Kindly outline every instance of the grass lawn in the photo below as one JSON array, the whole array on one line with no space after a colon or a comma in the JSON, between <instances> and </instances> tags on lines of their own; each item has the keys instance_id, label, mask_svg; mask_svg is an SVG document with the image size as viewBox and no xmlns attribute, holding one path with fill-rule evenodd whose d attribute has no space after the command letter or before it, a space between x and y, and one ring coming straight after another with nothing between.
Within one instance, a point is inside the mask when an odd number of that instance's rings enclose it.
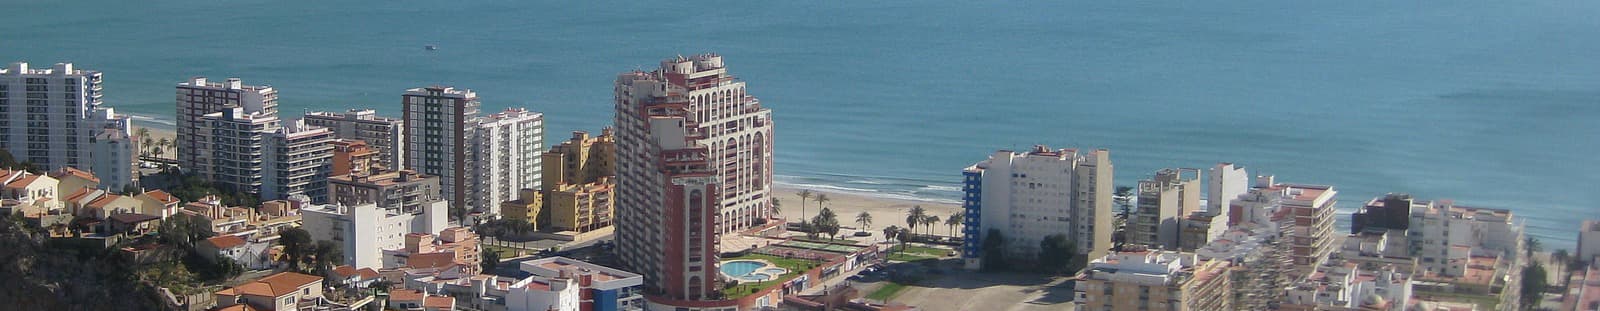
<instances>
[{"instance_id":1,"label":"grass lawn","mask_svg":"<svg viewBox=\"0 0 1600 311\"><path fill-rule=\"evenodd\" d=\"M844 238L829 239L825 236L821 236L817 238L811 238L803 236L797 236L792 238L793 240L802 241L821 243L829 243L851 245L859 245L857 241L852 240Z\"/></svg>"},{"instance_id":2,"label":"grass lawn","mask_svg":"<svg viewBox=\"0 0 1600 311\"><path fill-rule=\"evenodd\" d=\"M726 258L721 259L725 261L732 260L765 260L779 267L789 270L789 273L779 276L776 280L752 283L741 283L731 288L724 289L723 294L729 299L737 299L752 294L757 291L764 289L773 285L788 281L800 275L800 272L806 271L822 263L810 260L786 258L762 254L748 254L748 255Z\"/></svg>"},{"instance_id":3,"label":"grass lawn","mask_svg":"<svg viewBox=\"0 0 1600 311\"><path fill-rule=\"evenodd\" d=\"M1426 291L1418 291L1413 294L1414 296L1429 297L1433 297L1439 300L1467 302L1477 305L1479 310L1498 310L1498 305L1501 297L1493 295L1482 295L1440 292Z\"/></svg>"},{"instance_id":4,"label":"grass lawn","mask_svg":"<svg viewBox=\"0 0 1600 311\"><path fill-rule=\"evenodd\" d=\"M901 261L908 262L922 260L932 259L936 259L939 257L925 256L920 254L910 253L891 253L887 258L888 260L895 261Z\"/></svg>"},{"instance_id":5,"label":"grass lawn","mask_svg":"<svg viewBox=\"0 0 1600 311\"><path fill-rule=\"evenodd\" d=\"M895 249L900 252L919 254L919 255L937 257L943 257L953 250L948 249L923 246L908 245L903 250Z\"/></svg>"},{"instance_id":6,"label":"grass lawn","mask_svg":"<svg viewBox=\"0 0 1600 311\"><path fill-rule=\"evenodd\" d=\"M499 255L501 259L516 257L516 253L517 249L502 246L494 245L487 245L483 245L483 246Z\"/></svg>"},{"instance_id":7,"label":"grass lawn","mask_svg":"<svg viewBox=\"0 0 1600 311\"><path fill-rule=\"evenodd\" d=\"M866 296L867 299L870 299L882 301L887 301L906 289L906 285L892 282L889 282Z\"/></svg>"}]
</instances>

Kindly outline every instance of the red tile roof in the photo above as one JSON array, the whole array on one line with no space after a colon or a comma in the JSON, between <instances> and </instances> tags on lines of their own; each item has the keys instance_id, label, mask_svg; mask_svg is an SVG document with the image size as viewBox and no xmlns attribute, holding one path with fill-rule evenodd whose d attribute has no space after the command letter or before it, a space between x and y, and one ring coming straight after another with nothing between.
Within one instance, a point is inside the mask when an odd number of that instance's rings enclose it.
<instances>
[{"instance_id":1,"label":"red tile roof","mask_svg":"<svg viewBox=\"0 0 1600 311\"><path fill-rule=\"evenodd\" d=\"M374 279L379 278L380 274L376 271L370 268L363 268L357 271L363 280Z\"/></svg>"},{"instance_id":2,"label":"red tile roof","mask_svg":"<svg viewBox=\"0 0 1600 311\"><path fill-rule=\"evenodd\" d=\"M417 254L410 255L407 261L407 266L414 269L431 268L439 268L446 267L454 263L454 254L447 252L441 252L437 253Z\"/></svg>"},{"instance_id":3,"label":"red tile roof","mask_svg":"<svg viewBox=\"0 0 1600 311\"><path fill-rule=\"evenodd\" d=\"M128 224L133 224L142 222L158 220L160 217L149 215L133 213L120 213L118 214L114 214L108 217L113 221Z\"/></svg>"},{"instance_id":4,"label":"red tile roof","mask_svg":"<svg viewBox=\"0 0 1600 311\"><path fill-rule=\"evenodd\" d=\"M389 292L390 296L390 300L399 301L420 301L424 299L424 295L421 291L406 289L401 289L399 290L393 290Z\"/></svg>"},{"instance_id":5,"label":"red tile roof","mask_svg":"<svg viewBox=\"0 0 1600 311\"><path fill-rule=\"evenodd\" d=\"M243 245L247 242L243 238L231 235L224 235L207 239L206 241L219 249L225 249Z\"/></svg>"},{"instance_id":6,"label":"red tile roof","mask_svg":"<svg viewBox=\"0 0 1600 311\"><path fill-rule=\"evenodd\" d=\"M282 272L251 282L217 292L222 295L247 295L267 297L280 297L292 293L302 287L322 281L322 277L290 272Z\"/></svg>"},{"instance_id":7,"label":"red tile roof","mask_svg":"<svg viewBox=\"0 0 1600 311\"><path fill-rule=\"evenodd\" d=\"M179 200L174 196L160 189L146 192L144 194L152 198L167 204L177 203Z\"/></svg>"},{"instance_id":8,"label":"red tile roof","mask_svg":"<svg viewBox=\"0 0 1600 311\"><path fill-rule=\"evenodd\" d=\"M38 179L39 175L31 175L31 174L5 185L6 188L23 188L29 185L34 181Z\"/></svg>"},{"instance_id":9,"label":"red tile roof","mask_svg":"<svg viewBox=\"0 0 1600 311\"><path fill-rule=\"evenodd\" d=\"M69 175L78 177L97 183L101 181L96 176L91 173L72 167L62 167L62 168L49 174L53 178L61 179Z\"/></svg>"},{"instance_id":10,"label":"red tile roof","mask_svg":"<svg viewBox=\"0 0 1600 311\"><path fill-rule=\"evenodd\" d=\"M430 296L425 298L423 305L426 308L437 308L454 309L454 298L445 296Z\"/></svg>"},{"instance_id":11,"label":"red tile roof","mask_svg":"<svg viewBox=\"0 0 1600 311\"><path fill-rule=\"evenodd\" d=\"M342 265L337 267L332 272L337 276L341 278L348 278L354 276L358 274L358 270L352 266L346 265Z\"/></svg>"},{"instance_id":12,"label":"red tile roof","mask_svg":"<svg viewBox=\"0 0 1600 311\"><path fill-rule=\"evenodd\" d=\"M122 196L117 195L107 194L93 201L88 204L89 207L100 208L104 208L104 207Z\"/></svg>"}]
</instances>

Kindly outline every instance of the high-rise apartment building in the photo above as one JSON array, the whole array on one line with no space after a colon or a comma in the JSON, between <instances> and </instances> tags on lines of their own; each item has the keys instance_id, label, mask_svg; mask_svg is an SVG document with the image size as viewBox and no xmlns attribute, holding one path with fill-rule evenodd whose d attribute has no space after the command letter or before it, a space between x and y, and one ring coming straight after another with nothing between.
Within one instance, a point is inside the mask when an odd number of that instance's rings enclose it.
<instances>
[{"instance_id":1,"label":"high-rise apartment building","mask_svg":"<svg viewBox=\"0 0 1600 311\"><path fill-rule=\"evenodd\" d=\"M1233 202L1229 223L1253 223L1281 225L1284 241L1288 241L1293 270L1287 272L1291 279L1298 279L1308 274L1335 250L1333 227L1337 191L1331 186L1276 183L1273 176L1260 176L1250 191Z\"/></svg>"},{"instance_id":2,"label":"high-rise apartment building","mask_svg":"<svg viewBox=\"0 0 1600 311\"><path fill-rule=\"evenodd\" d=\"M1155 174L1153 178L1139 181L1136 189L1138 194L1137 209L1131 213L1127 226L1128 243L1158 249L1175 250L1179 249L1180 232L1181 227L1179 223L1192 213L1200 211L1200 182L1199 171L1195 169L1162 169Z\"/></svg>"},{"instance_id":3,"label":"high-rise apartment building","mask_svg":"<svg viewBox=\"0 0 1600 311\"><path fill-rule=\"evenodd\" d=\"M472 184L480 178L472 175L477 172L472 161L478 146L473 143L481 103L474 91L436 86L410 89L403 95L404 152L406 159L405 167L426 175L437 176L441 179L442 194L455 208L468 208L469 197L474 196Z\"/></svg>"},{"instance_id":4,"label":"high-rise apartment building","mask_svg":"<svg viewBox=\"0 0 1600 311\"><path fill-rule=\"evenodd\" d=\"M515 199L521 189L539 189L541 185L541 174L540 153L543 149L543 115L520 108L511 108L480 118L475 132L477 149L473 164L480 178L473 188L476 195L468 198L468 206L491 215L499 215L500 203Z\"/></svg>"},{"instance_id":5,"label":"high-rise apartment building","mask_svg":"<svg viewBox=\"0 0 1600 311\"><path fill-rule=\"evenodd\" d=\"M1080 273L1073 302L1077 310L1139 311L1150 310L1203 311L1216 310L1237 310L1232 304L1231 263L1227 261L1196 261L1194 254L1160 251L1134 251L1113 253L1092 262Z\"/></svg>"},{"instance_id":6,"label":"high-rise apartment building","mask_svg":"<svg viewBox=\"0 0 1600 311\"><path fill-rule=\"evenodd\" d=\"M757 99L747 94L745 82L736 80L723 64L722 56L708 54L662 60L659 70L620 73L615 84L617 167L617 241L620 258L631 270L642 274L653 301L690 301L711 299L720 288L718 234L751 227L769 216L771 200L772 126L771 111L762 107Z\"/></svg>"},{"instance_id":7,"label":"high-rise apartment building","mask_svg":"<svg viewBox=\"0 0 1600 311\"><path fill-rule=\"evenodd\" d=\"M561 231L588 232L612 226L614 218L614 194L616 162L616 147L612 131L608 128L603 130L600 136L592 137L586 132L578 131L573 132L571 139L556 146L543 154L544 203L546 212L550 220L549 227Z\"/></svg>"},{"instance_id":8,"label":"high-rise apartment building","mask_svg":"<svg viewBox=\"0 0 1600 311\"><path fill-rule=\"evenodd\" d=\"M270 136L279 128L279 119L274 115L257 112L249 114L243 107L234 107L206 114L194 120L190 141L180 143L180 154L190 154L184 169L229 191L259 195L264 195L268 150L274 147L269 142Z\"/></svg>"},{"instance_id":9,"label":"high-rise apartment building","mask_svg":"<svg viewBox=\"0 0 1600 311\"><path fill-rule=\"evenodd\" d=\"M325 128L308 125L299 120L285 123L267 136L266 160L267 166L264 170L267 174L264 179L263 197L271 199L283 199L296 194L307 195L313 202L324 203L328 201L327 182L332 167L333 147L333 133Z\"/></svg>"},{"instance_id":10,"label":"high-rise apartment building","mask_svg":"<svg viewBox=\"0 0 1600 311\"><path fill-rule=\"evenodd\" d=\"M265 118L277 119L277 90L269 86L244 85L239 78L228 78L225 83L209 82L205 77L196 77L177 86L176 143L178 165L187 171L200 173L205 179L207 171L200 169L207 166L200 159L213 151L207 147L201 147L213 143L200 137L202 129L206 125L203 118L210 114L227 111L231 108L241 108L242 112L234 113L239 116L254 115L258 114Z\"/></svg>"},{"instance_id":11,"label":"high-rise apartment building","mask_svg":"<svg viewBox=\"0 0 1600 311\"><path fill-rule=\"evenodd\" d=\"M112 108L102 106L102 73L98 71L75 69L71 63L59 63L50 68L33 69L20 61L0 70L0 149L5 149L18 161L31 162L47 170L55 170L67 167L88 170L100 177L107 188L119 190L135 183L138 175L134 173L135 141L131 136L131 123L128 117L115 114Z\"/></svg>"},{"instance_id":12,"label":"high-rise apartment building","mask_svg":"<svg viewBox=\"0 0 1600 311\"><path fill-rule=\"evenodd\" d=\"M982 266L982 245L992 229L1003 235L1006 258L1032 261L1038 257L1040 241L1050 235L1065 235L1087 259L1102 257L1111 248L1113 167L1106 149L1081 152L1075 149L1052 150L1041 145L1028 152L998 151L985 160L964 169L964 241L962 256L968 269L976 269Z\"/></svg>"},{"instance_id":13,"label":"high-rise apartment building","mask_svg":"<svg viewBox=\"0 0 1600 311\"><path fill-rule=\"evenodd\" d=\"M329 128L339 139L360 140L378 151L377 163L387 170L403 170L405 161L404 134L405 124L401 119L377 116L373 109L352 109L344 112L312 112L306 113L303 119L308 125Z\"/></svg>"}]
</instances>

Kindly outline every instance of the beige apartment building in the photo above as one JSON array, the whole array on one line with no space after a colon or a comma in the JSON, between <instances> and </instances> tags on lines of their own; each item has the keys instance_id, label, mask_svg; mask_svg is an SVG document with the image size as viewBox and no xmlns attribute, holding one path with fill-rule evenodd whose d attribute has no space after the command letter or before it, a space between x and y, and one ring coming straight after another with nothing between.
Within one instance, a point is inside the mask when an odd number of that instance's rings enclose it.
<instances>
[{"instance_id":1,"label":"beige apartment building","mask_svg":"<svg viewBox=\"0 0 1600 311\"><path fill-rule=\"evenodd\" d=\"M1194 254L1162 251L1140 251L1112 253L1091 263L1079 276L1080 281L1076 285L1074 303L1078 311L1128 311L1161 310L1192 311L1233 310L1230 274L1232 270L1230 262L1219 260L1197 261Z\"/></svg>"}]
</instances>

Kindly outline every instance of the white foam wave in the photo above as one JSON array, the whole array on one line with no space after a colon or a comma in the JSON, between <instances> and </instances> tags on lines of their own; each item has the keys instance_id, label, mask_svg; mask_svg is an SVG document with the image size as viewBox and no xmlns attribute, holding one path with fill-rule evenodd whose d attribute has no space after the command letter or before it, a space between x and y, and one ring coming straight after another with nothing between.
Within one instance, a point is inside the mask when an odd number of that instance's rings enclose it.
<instances>
[{"instance_id":1,"label":"white foam wave","mask_svg":"<svg viewBox=\"0 0 1600 311\"><path fill-rule=\"evenodd\" d=\"M935 191L954 192L962 192L962 188L958 186L950 186L932 185L928 185L918 189L921 190Z\"/></svg>"}]
</instances>

